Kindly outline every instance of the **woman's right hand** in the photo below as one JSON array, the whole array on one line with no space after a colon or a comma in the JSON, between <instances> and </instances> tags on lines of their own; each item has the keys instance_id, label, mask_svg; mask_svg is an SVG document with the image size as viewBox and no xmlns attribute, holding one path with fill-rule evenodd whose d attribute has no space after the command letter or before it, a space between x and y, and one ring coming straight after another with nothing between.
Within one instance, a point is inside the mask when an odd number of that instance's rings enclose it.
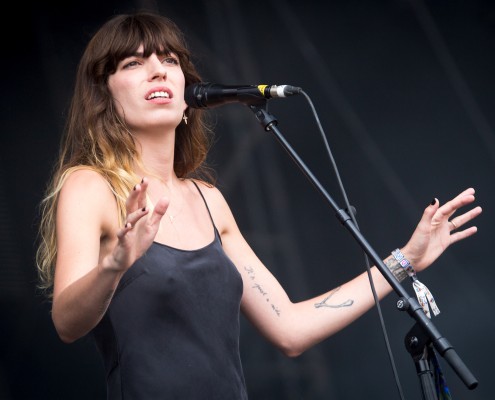
<instances>
[{"instance_id":1,"label":"woman's right hand","mask_svg":"<svg viewBox=\"0 0 495 400\"><path fill-rule=\"evenodd\" d=\"M119 228L118 224L119 212L114 193L110 189L108 183L99 173L89 169L82 168L71 173L67 178L60 193L57 206L57 256L54 283L52 316L55 327L62 341L69 343L87 334L100 322L105 313L122 276L151 245L159 228L160 221L168 206L169 201L164 197L157 203L153 212L146 210L146 192L148 185L146 178L132 190L126 201L126 212L125 227Z\"/></svg>"},{"instance_id":2,"label":"woman's right hand","mask_svg":"<svg viewBox=\"0 0 495 400\"><path fill-rule=\"evenodd\" d=\"M155 205L151 215L148 216L149 212L146 199L146 193L148 186L148 182L147 178L143 178L141 182L135 186L129 195L126 201L126 209L127 215L124 227L120 229L117 233L118 242L114 250L110 255L111 259L107 268L118 271L125 271L133 265L135 261L143 255L153 242L158 231L161 220L167 209L169 204L169 200L165 198L161 198Z\"/></svg>"}]
</instances>

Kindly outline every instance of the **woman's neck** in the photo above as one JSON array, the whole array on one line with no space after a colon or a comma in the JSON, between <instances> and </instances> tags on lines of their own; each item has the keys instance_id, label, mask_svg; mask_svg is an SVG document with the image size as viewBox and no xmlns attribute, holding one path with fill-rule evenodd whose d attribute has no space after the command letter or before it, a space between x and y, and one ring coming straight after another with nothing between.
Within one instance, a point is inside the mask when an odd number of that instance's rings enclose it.
<instances>
[{"instance_id":1,"label":"woman's neck","mask_svg":"<svg viewBox=\"0 0 495 400\"><path fill-rule=\"evenodd\" d=\"M140 152L141 158L145 171L142 171L138 166L135 171L140 175L146 176L151 173L164 183L168 182L172 182L177 178L174 171L174 160L175 138L175 134L162 134L160 135L144 134L136 135L138 151Z\"/></svg>"}]
</instances>

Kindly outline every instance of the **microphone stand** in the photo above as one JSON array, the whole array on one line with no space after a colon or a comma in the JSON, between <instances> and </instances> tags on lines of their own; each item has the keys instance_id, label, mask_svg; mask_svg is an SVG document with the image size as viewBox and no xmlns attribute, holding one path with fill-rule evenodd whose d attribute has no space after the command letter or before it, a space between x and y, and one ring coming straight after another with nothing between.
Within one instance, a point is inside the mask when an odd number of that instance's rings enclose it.
<instances>
[{"instance_id":1,"label":"microphone stand","mask_svg":"<svg viewBox=\"0 0 495 400\"><path fill-rule=\"evenodd\" d=\"M274 133L276 138L292 159L314 186L320 192L335 211L338 219L349 231L393 289L398 295L397 308L402 311L406 311L416 322L405 338L405 344L415 363L422 391L422 400L434 400L438 399L430 366L430 352L435 348L438 352L449 364L458 376L469 389L477 388L478 381L465 365L451 344L441 334L426 315L416 299L409 294L386 266L382 260L357 228L345 209L340 208L287 141L277 127L277 119L267 111L267 99L262 99L245 104L250 108L265 131Z\"/></svg>"}]
</instances>

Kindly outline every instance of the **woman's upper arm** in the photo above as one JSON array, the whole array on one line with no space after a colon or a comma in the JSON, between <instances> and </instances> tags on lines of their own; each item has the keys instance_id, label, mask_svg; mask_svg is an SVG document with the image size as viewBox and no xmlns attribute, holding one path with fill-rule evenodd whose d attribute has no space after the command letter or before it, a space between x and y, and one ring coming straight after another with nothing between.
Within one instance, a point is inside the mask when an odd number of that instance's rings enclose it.
<instances>
[{"instance_id":1,"label":"woman's upper arm","mask_svg":"<svg viewBox=\"0 0 495 400\"><path fill-rule=\"evenodd\" d=\"M280 343L285 324L290 322L291 318L292 304L284 289L273 275L263 264L246 241L240 231L228 205L221 195L217 192L213 217L221 235L224 251L235 265L242 277L244 289L241 306L244 314L268 339L275 343Z\"/></svg>"},{"instance_id":2,"label":"woman's upper arm","mask_svg":"<svg viewBox=\"0 0 495 400\"><path fill-rule=\"evenodd\" d=\"M114 219L117 227L116 203L112 193L104 178L94 171L81 169L73 172L64 183L58 198L56 218L57 253L55 272L54 291L54 298L72 283L76 281L98 265L99 260L102 256L100 246L101 238L107 234Z\"/></svg>"}]
</instances>

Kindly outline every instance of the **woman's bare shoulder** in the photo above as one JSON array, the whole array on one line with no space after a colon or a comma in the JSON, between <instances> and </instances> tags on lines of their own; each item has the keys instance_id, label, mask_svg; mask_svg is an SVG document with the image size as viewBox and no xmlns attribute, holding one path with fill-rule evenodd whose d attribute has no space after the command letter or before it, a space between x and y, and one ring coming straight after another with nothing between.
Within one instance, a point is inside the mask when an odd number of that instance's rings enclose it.
<instances>
[{"instance_id":1,"label":"woman's bare shoulder","mask_svg":"<svg viewBox=\"0 0 495 400\"><path fill-rule=\"evenodd\" d=\"M69 172L62 183L58 201L58 208L65 213L78 213L81 215L99 215L102 221L108 221L109 216L112 222L116 217L111 217L117 210L116 201L115 197L109 184L103 176L97 171L87 168L79 168Z\"/></svg>"},{"instance_id":2,"label":"woman's bare shoulder","mask_svg":"<svg viewBox=\"0 0 495 400\"><path fill-rule=\"evenodd\" d=\"M220 189L214 185L206 182L195 180L195 181L204 197L206 202L207 203L215 223L221 234L224 234L233 230L233 229L237 229L236 222L226 198Z\"/></svg>"},{"instance_id":3,"label":"woman's bare shoulder","mask_svg":"<svg viewBox=\"0 0 495 400\"><path fill-rule=\"evenodd\" d=\"M112 189L108 181L104 178L102 174L93 169L83 167L70 170L66 173L64 178L61 182L61 191L60 196L66 197L79 196L86 199L95 198L101 200L109 200L114 197Z\"/></svg>"},{"instance_id":4,"label":"woman's bare shoulder","mask_svg":"<svg viewBox=\"0 0 495 400\"><path fill-rule=\"evenodd\" d=\"M196 179L191 180L196 183L197 186L205 198L209 206L228 206L225 198L223 194L219 188L213 184L205 181Z\"/></svg>"},{"instance_id":5,"label":"woman's bare shoulder","mask_svg":"<svg viewBox=\"0 0 495 400\"><path fill-rule=\"evenodd\" d=\"M69 187L73 189L84 188L91 190L96 188L98 189L105 186L110 189L107 182L101 173L100 173L95 170L88 167L81 167L72 169L65 174L65 178L63 181L63 187L61 188Z\"/></svg>"}]
</instances>

